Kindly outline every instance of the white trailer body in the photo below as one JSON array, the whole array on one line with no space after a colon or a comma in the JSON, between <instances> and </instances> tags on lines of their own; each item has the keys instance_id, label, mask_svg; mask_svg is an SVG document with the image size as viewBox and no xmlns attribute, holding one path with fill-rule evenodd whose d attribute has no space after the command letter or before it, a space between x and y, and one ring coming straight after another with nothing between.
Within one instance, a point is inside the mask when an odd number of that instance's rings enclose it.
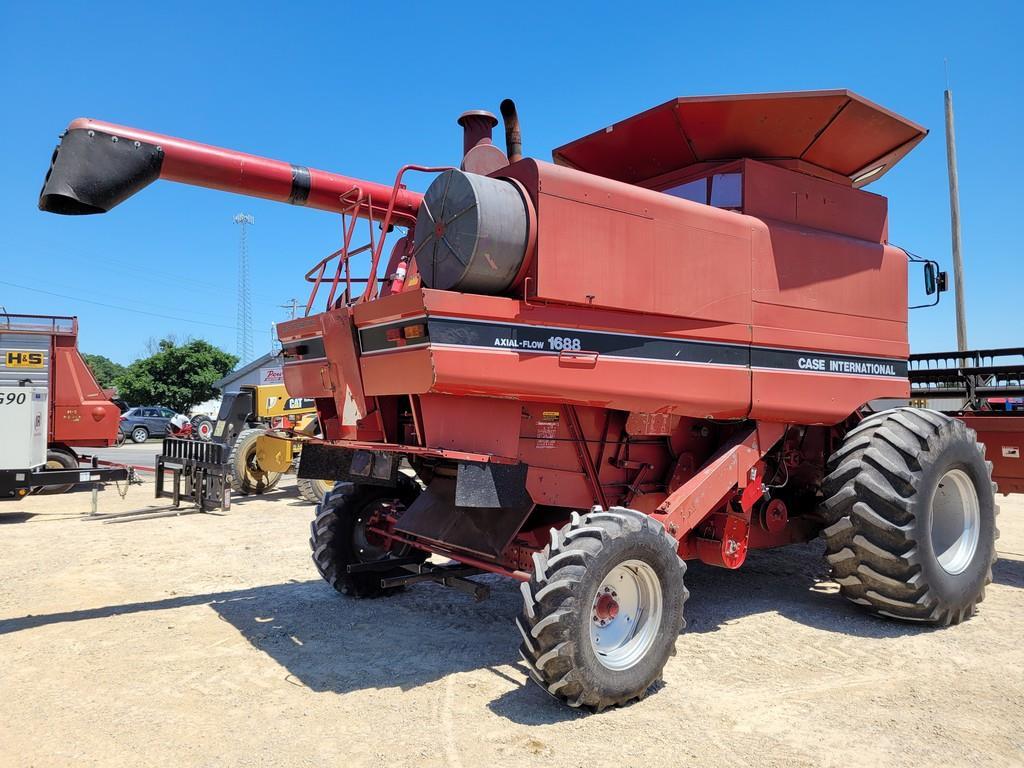
<instances>
[{"instance_id":1,"label":"white trailer body","mask_svg":"<svg viewBox=\"0 0 1024 768\"><path fill-rule=\"evenodd\" d=\"M34 387L0 386L0 469L35 469L45 465L47 460L48 422L48 393L46 387Z\"/></svg>"}]
</instances>

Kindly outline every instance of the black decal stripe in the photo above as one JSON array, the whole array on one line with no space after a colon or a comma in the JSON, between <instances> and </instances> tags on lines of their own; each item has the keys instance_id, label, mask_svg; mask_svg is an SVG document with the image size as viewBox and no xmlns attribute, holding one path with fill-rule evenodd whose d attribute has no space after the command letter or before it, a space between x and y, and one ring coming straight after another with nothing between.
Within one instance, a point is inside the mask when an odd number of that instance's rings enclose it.
<instances>
[{"instance_id":1,"label":"black decal stripe","mask_svg":"<svg viewBox=\"0 0 1024 768\"><path fill-rule=\"evenodd\" d=\"M292 182L290 194L288 202L295 205L305 205L310 193L311 185L310 171L307 167L291 164Z\"/></svg>"},{"instance_id":2,"label":"black decal stripe","mask_svg":"<svg viewBox=\"0 0 1024 768\"><path fill-rule=\"evenodd\" d=\"M751 366L755 368L795 370L813 373L833 373L863 376L882 376L892 378L906 378L908 374L908 361L889 358L879 358L799 350L768 348L753 346L751 350Z\"/></svg>"},{"instance_id":3,"label":"black decal stripe","mask_svg":"<svg viewBox=\"0 0 1024 768\"><path fill-rule=\"evenodd\" d=\"M290 362L299 362L304 360L319 359L326 357L323 337L311 337L313 338L300 339L287 342L282 345L282 354L286 364Z\"/></svg>"},{"instance_id":4,"label":"black decal stripe","mask_svg":"<svg viewBox=\"0 0 1024 768\"><path fill-rule=\"evenodd\" d=\"M410 318L360 329L359 334L360 349L365 355L390 350L424 346L430 342L430 336L432 325L427 325L424 316L416 318ZM404 337L404 329L411 326L421 326L423 330L423 335L408 339ZM388 339L389 330L393 336L396 329L398 333L397 338Z\"/></svg>"},{"instance_id":5,"label":"black decal stripe","mask_svg":"<svg viewBox=\"0 0 1024 768\"><path fill-rule=\"evenodd\" d=\"M483 347L494 349L512 349L523 352L551 352L570 351L595 352L602 355L651 360L742 366L749 365L749 350L746 346L578 330L553 329L527 325L470 323L448 318L430 318L428 322L431 342L451 345Z\"/></svg>"},{"instance_id":6,"label":"black decal stripe","mask_svg":"<svg viewBox=\"0 0 1024 768\"><path fill-rule=\"evenodd\" d=\"M430 344L535 354L558 354L562 352L589 352L608 357L665 362L860 376L878 376L888 378L907 378L907 360L882 358L661 337L615 332L609 332L440 317L428 317L426 337L403 343L386 339L388 329L423 323L422 318L394 322L360 329L359 336L363 354L368 354Z\"/></svg>"}]
</instances>

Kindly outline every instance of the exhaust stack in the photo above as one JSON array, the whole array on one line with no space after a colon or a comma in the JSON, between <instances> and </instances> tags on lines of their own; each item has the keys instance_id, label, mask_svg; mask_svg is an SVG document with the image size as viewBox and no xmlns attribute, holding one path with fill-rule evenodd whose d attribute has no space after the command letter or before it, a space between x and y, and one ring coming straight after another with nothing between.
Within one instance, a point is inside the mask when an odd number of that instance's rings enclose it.
<instances>
[{"instance_id":1,"label":"exhaust stack","mask_svg":"<svg viewBox=\"0 0 1024 768\"><path fill-rule=\"evenodd\" d=\"M504 99L500 105L500 111L504 122L506 139L506 147L509 163L514 163L522 159L522 140L519 120L515 104L512 99Z\"/></svg>"},{"instance_id":2,"label":"exhaust stack","mask_svg":"<svg viewBox=\"0 0 1024 768\"><path fill-rule=\"evenodd\" d=\"M156 180L162 179L334 212L346 212L382 220L392 194L392 187L284 162L81 117L69 125L53 155L39 199L40 210L66 215L105 213ZM422 195L402 188L396 198L394 213L395 222L414 223ZM353 213L352 203L361 195L370 199Z\"/></svg>"}]
</instances>

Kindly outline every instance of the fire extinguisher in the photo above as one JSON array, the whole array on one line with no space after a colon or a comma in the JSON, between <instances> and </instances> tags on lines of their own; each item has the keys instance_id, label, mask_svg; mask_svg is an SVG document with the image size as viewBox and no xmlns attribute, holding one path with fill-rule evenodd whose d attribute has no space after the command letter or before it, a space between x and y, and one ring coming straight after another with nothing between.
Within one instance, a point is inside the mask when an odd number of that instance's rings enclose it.
<instances>
[{"instance_id":1,"label":"fire extinguisher","mask_svg":"<svg viewBox=\"0 0 1024 768\"><path fill-rule=\"evenodd\" d=\"M391 282L390 291L393 294L401 292L404 286L407 273L408 263L404 257L398 264L397 266Z\"/></svg>"}]
</instances>

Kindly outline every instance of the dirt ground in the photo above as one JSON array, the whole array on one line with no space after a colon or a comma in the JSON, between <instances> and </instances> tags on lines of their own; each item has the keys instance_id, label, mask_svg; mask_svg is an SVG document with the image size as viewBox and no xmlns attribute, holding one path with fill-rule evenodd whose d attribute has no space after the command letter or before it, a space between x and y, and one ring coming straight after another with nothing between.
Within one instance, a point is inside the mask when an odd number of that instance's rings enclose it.
<instances>
[{"instance_id":1,"label":"dirt ground","mask_svg":"<svg viewBox=\"0 0 1024 768\"><path fill-rule=\"evenodd\" d=\"M1024 497L1002 498L1000 561L978 617L957 628L934 630L873 619L841 600L827 577L819 543L751 556L736 573L693 565L688 575L687 629L680 637L662 689L631 707L590 716L558 705L526 680L513 623L521 602L516 584L489 576L493 597L480 605L464 594L432 585L418 586L388 600L360 601L343 598L318 579L305 543L312 510L288 487L270 497L237 499L230 512L112 523L87 518L89 494L32 498L0 506L0 766L451 766L799 766L1024 765ZM100 495L102 513L154 505L148 485L134 488L123 502L111 488Z\"/></svg>"}]
</instances>

